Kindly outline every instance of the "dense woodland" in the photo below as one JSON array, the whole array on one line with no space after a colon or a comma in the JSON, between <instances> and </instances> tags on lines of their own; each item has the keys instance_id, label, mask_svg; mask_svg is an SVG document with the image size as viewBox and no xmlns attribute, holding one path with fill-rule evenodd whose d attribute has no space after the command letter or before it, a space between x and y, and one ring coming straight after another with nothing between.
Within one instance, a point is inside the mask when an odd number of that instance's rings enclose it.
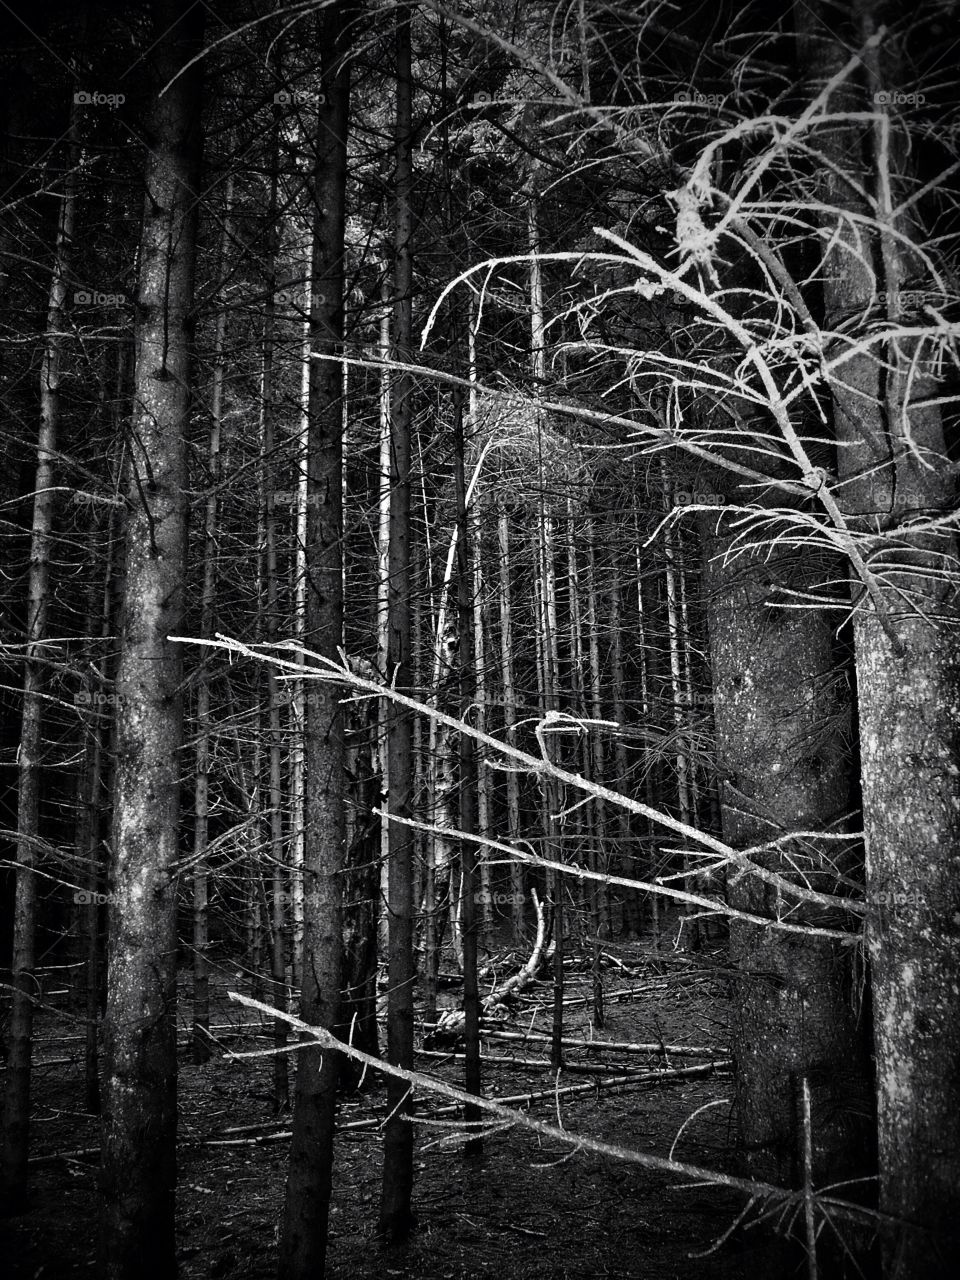
<instances>
[{"instance_id":1,"label":"dense woodland","mask_svg":"<svg viewBox=\"0 0 960 1280\"><path fill-rule=\"evenodd\" d=\"M351 1217L374 1275L947 1277L960 1259L960 626L957 508L960 299L956 0L677 4L609 1L145 0L118 6L86 2L2 6L0 244L2 713L0 847L4 1246L17 1274L167 1280L176 1275L357 1275L332 1227ZM256 1194L272 1206L259 1261L238 1252L211 1266L182 1247L200 1191L183 1145L217 1098L258 1073L205 1175L230 1200L233 1160L270 1150ZM587 1202L608 1177L649 1179L658 1219L726 1195L711 1238L685 1240L680 1270L592 1227L601 1264L576 1264L536 1208L568 1167L567 1232L587 1234ZM525 1201L513 1240L491 1270L475 1256L430 1261L431 1170L471 1191L477 1230L495 1247L487 1195ZM85 1197L73 1246L44 1244L73 1194ZM353 1161L370 1170L378 1191L339 1209ZM631 1090L668 1123L630 1128ZM605 1210L631 1205L628 1180Z\"/></svg>"}]
</instances>

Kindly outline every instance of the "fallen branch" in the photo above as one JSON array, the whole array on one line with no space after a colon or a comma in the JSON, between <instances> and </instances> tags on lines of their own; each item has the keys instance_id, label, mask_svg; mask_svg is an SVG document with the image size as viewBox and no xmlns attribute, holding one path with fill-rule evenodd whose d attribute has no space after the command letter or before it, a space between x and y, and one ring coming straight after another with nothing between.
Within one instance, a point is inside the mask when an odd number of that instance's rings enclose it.
<instances>
[{"instance_id":1,"label":"fallen branch","mask_svg":"<svg viewBox=\"0 0 960 1280\"><path fill-rule=\"evenodd\" d=\"M536 939L530 957L522 969L484 998L481 1007L481 1016L491 1014L508 1000L512 999L532 983L541 963L546 935L545 916L535 888L530 888L531 896L537 916L537 928ZM442 1014L435 1025L434 1034L444 1035L461 1034L465 1024L465 1015L463 1010L449 1010Z\"/></svg>"},{"instance_id":2,"label":"fallen branch","mask_svg":"<svg viewBox=\"0 0 960 1280\"><path fill-rule=\"evenodd\" d=\"M337 1039L327 1028L311 1026L297 1017L231 990L227 998L282 1020L326 1049L341 1053L373 1070L407 1081L411 1094L417 1087L450 1099L459 1107L467 1105L488 1112L513 1125L528 1129L550 1139L593 1153L697 1182L726 1186L753 1196L759 1196L787 1205L796 1204L803 1193L764 1182L755 1181L636 1150L581 1134L576 1134L512 1109L502 1100L496 1101L472 1094L429 1076L384 1061ZM818 1202L844 1215L876 1222L881 1216L878 1212L831 1196L818 1196ZM552 1098L569 1093L567 1089L547 1091L538 1095ZM599 1081L586 1086L570 1086L582 1093L599 1088ZM625 1079L629 1086L638 1083L636 1075ZM704 1073L713 1070L712 1064L707 1068L689 1068ZM229 1055L239 1059L245 1058L244 1052ZM607 1080L604 1087L613 1088L616 1082Z\"/></svg>"},{"instance_id":3,"label":"fallen branch","mask_svg":"<svg viewBox=\"0 0 960 1280\"><path fill-rule=\"evenodd\" d=\"M667 1045L660 1043L617 1042L568 1038L562 1040L562 1048L584 1048L594 1050L644 1054L657 1053L655 1054L694 1057L711 1057L721 1055L724 1051L717 1047L705 1046L687 1046ZM552 1038L546 1034L481 1029L480 1036L497 1040L551 1044Z\"/></svg>"},{"instance_id":4,"label":"fallen branch","mask_svg":"<svg viewBox=\"0 0 960 1280\"><path fill-rule=\"evenodd\" d=\"M611 1076L620 1081L630 1079L641 1082L676 1079L704 1075L729 1068L732 1064L731 1059L718 1059L696 1067L629 1071L601 1064L566 1062L563 1069L574 1074L589 1074L599 1076ZM534 1070L553 1070L550 1059L532 1059L493 1055L481 1055L481 1061L499 1066L509 1066ZM465 1058L465 1053L437 1050L420 1050L419 1055L451 1061L459 1061ZM570 1086L569 1088L587 1090L594 1085ZM549 1097L555 1096L557 1090L549 1090Z\"/></svg>"}]
</instances>

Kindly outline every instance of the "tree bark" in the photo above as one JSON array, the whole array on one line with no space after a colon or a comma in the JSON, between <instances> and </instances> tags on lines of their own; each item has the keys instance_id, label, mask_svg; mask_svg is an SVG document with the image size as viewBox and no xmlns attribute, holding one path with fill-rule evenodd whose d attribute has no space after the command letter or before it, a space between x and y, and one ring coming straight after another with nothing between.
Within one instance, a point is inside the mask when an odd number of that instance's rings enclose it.
<instances>
[{"instance_id":1,"label":"tree bark","mask_svg":"<svg viewBox=\"0 0 960 1280\"><path fill-rule=\"evenodd\" d=\"M713 518L703 521L706 589L724 840L739 849L776 841L793 830L842 834L849 805L851 711L844 676L833 650L831 616L821 610L778 608L782 590L811 591L822 578L823 565L805 563L789 553L738 558L735 568L723 568L722 559L736 534ZM736 971L734 1046L738 1132L750 1174L785 1185L800 1186L802 1144L799 1083L806 1076L815 1090L814 1173L817 1185L872 1173L867 1047L850 952L827 939L789 935L732 920L729 951ZM810 839L793 839L755 857L758 863L828 894L837 890L837 872L851 872L852 842ZM727 885L730 902L739 909L774 918L786 905L755 877L733 875ZM821 908L811 909L792 910L791 921L838 926Z\"/></svg>"},{"instance_id":2,"label":"tree bark","mask_svg":"<svg viewBox=\"0 0 960 1280\"><path fill-rule=\"evenodd\" d=\"M457 555L458 582L459 684L459 715L462 720L469 716L475 697L474 621L469 538L470 529L464 460L463 393L459 389L454 398L454 459L458 538ZM478 931L476 847L471 839L460 839L461 887L461 924L464 984L465 1088L470 1093L481 1095L480 1040L479 1036ZM477 831L477 779L476 746L473 737L461 732L459 736L459 827L467 836ZM482 1138L476 1137L466 1143L467 1154L479 1154L482 1150ZM467 1123L480 1121L479 1108L466 1106L465 1117Z\"/></svg>"},{"instance_id":3,"label":"tree bark","mask_svg":"<svg viewBox=\"0 0 960 1280\"><path fill-rule=\"evenodd\" d=\"M196 713L198 729L195 763L194 801L193 899L193 1020L191 1036L194 1062L201 1065L210 1058L209 1017L209 883L206 856L209 825L210 719L210 665L206 654L202 656L199 670ZM218 490L221 478L221 432L223 415L224 353L227 313L221 307L216 320L211 416L208 444L208 492L204 515L203 579L201 601L200 634L205 640L212 637L217 582ZM221 276L230 244L233 177L227 179L224 201L224 219L219 259Z\"/></svg>"},{"instance_id":4,"label":"tree bark","mask_svg":"<svg viewBox=\"0 0 960 1280\"><path fill-rule=\"evenodd\" d=\"M176 869L179 853L179 789L182 737L182 648L167 637L182 630L186 541L186 455L198 178L201 155L199 65L180 75L199 47L203 32L203 12L178 0L154 0L153 105L147 122L146 205L141 242L126 567L117 690L117 741L106 1028L99 1273L109 1280L166 1280L176 1274L174 1227L176 1164Z\"/></svg>"},{"instance_id":5,"label":"tree bark","mask_svg":"<svg viewBox=\"0 0 960 1280\"><path fill-rule=\"evenodd\" d=\"M338 1026L342 968L342 872L344 861L344 721L340 691L332 684L307 680L304 747L305 762L303 889L304 933L301 1002L302 1021L333 1031ZM347 144L350 86L349 48L351 7L340 2L325 10L320 20L322 100L318 116L316 168L312 185L314 228L311 277L310 346L313 352L336 356L342 350L344 318L344 250ZM305 646L333 660L343 643L343 368L331 360L313 360L310 367L308 400ZM333 1165L336 1095L340 1066L339 1055L313 1044L298 1051L291 1147L279 1265L280 1280L304 1280L324 1274Z\"/></svg>"},{"instance_id":6,"label":"tree bark","mask_svg":"<svg viewBox=\"0 0 960 1280\"><path fill-rule=\"evenodd\" d=\"M413 383L409 374L397 373L391 384L390 520L387 675L401 692L410 691L413 669L411 642L411 459ZM388 832L389 864L389 977L387 1055L389 1062L409 1070L413 1064L413 916L413 838L409 826L391 821ZM397 60L394 301L394 349L399 362L412 360L412 258L413 216L411 17L410 6L400 5L397 10L396 48ZM386 1101L391 1118L385 1127L383 1176L379 1224L380 1234L390 1243L403 1242L412 1230L413 1127L406 1118L411 1108L407 1083L390 1076ZM402 819L411 816L414 762L412 714L394 703L388 711L387 730L388 781L388 813Z\"/></svg>"},{"instance_id":7,"label":"tree bark","mask_svg":"<svg viewBox=\"0 0 960 1280\"><path fill-rule=\"evenodd\" d=\"M3 1114L3 1152L0 1167L0 1193L5 1204L16 1207L24 1202L27 1193L33 1016L36 987L34 976L37 897L36 850L33 841L39 834L43 705L45 680L44 643L46 639L52 535L55 510L54 471L60 412L60 370L67 325L65 315L67 282L75 218L74 156L71 144L61 200L49 294L39 388L40 414L27 592L21 732L18 755L17 862L15 889L11 1012ZM71 140L75 135L75 119L71 119Z\"/></svg>"},{"instance_id":8,"label":"tree bark","mask_svg":"<svg viewBox=\"0 0 960 1280\"><path fill-rule=\"evenodd\" d=\"M960 959L957 905L960 900L960 772L956 734L960 702L960 622L955 583L956 535L909 530L911 520L934 521L955 506L955 481L944 436L934 352L901 333L882 345L850 349L861 333L847 333L850 321L876 305L875 287L883 288L887 326L895 333L903 318L902 283L926 267L908 243L918 238L912 215L894 211L912 186L907 145L877 93L899 83L899 54L889 33L879 45L866 45L857 71L833 94L831 111L871 111L873 120L842 119L819 129L815 142L831 163L818 168L821 224L830 246L823 264L825 327L831 331L827 356L850 355L829 377L838 446L838 502L868 561L878 565L875 594L855 593L854 634L859 702L862 789L866 840L867 945L871 971L877 1080L880 1206L891 1217L881 1239L885 1280L935 1280L953 1273L960 1250L960 1062L956 1050L956 1029L960 1023ZM818 91L820 77L836 74L849 58L818 6L797 13L801 63ZM853 48L869 41L880 18L878 5L860 0L853 7ZM873 210L858 194L863 190L877 195ZM850 215L870 220L856 229Z\"/></svg>"}]
</instances>

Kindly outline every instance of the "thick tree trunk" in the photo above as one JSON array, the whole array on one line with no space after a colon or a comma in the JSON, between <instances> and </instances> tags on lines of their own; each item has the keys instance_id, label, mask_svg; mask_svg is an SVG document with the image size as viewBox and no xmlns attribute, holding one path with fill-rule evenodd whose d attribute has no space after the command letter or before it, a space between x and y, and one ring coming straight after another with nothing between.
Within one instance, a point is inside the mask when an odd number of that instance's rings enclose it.
<instances>
[{"instance_id":1,"label":"thick tree trunk","mask_svg":"<svg viewBox=\"0 0 960 1280\"><path fill-rule=\"evenodd\" d=\"M867 851L867 937L872 983L877 1080L881 1210L892 1216L882 1238L886 1280L933 1280L953 1274L960 1251L960 1062L956 1049L960 1012L960 959L957 905L960 901L960 768L956 732L960 709L960 620L954 579L958 544L953 533L912 532L911 521L933 522L955 507L955 482L941 423L934 352L902 334L885 344L853 350L848 318L866 314L879 288L886 299L886 321L893 332L903 322L903 280L925 272L924 261L906 244L917 232L897 206L911 188L906 143L877 94L898 84L898 54L890 34L877 46L867 46L857 70L833 96L831 111L873 111L873 123L851 118L820 129L816 142L832 163L821 168L821 221L832 247L823 265L825 327L833 331L828 356L849 355L829 376L839 450L837 500L867 559L883 569L870 596L857 591L854 626L861 740L861 775ZM801 59L810 77L834 75L849 55L818 13L798 8ZM854 9L853 48L874 34L876 5L859 0ZM858 190L877 191L875 211L858 198ZM850 215L874 220L871 232L853 223Z\"/></svg>"},{"instance_id":2,"label":"thick tree trunk","mask_svg":"<svg viewBox=\"0 0 960 1280\"><path fill-rule=\"evenodd\" d=\"M303 894L304 934L300 1017L308 1024L332 1031L338 1026L342 967L341 909L345 835L344 804L344 721L340 691L329 683L306 681ZM308 408L305 647L334 660L343 642L343 462L342 367L329 360L313 360L310 368ZM349 118L349 6L335 3L320 18L323 100L318 117L316 170L312 186L314 223L310 325L311 350L337 356L343 341L344 244L347 134ZM324 1274L333 1160L336 1095L340 1067L339 1056L314 1044L298 1052L290 1159L279 1267L281 1280L307 1280Z\"/></svg>"},{"instance_id":3,"label":"thick tree trunk","mask_svg":"<svg viewBox=\"0 0 960 1280\"><path fill-rule=\"evenodd\" d=\"M109 1280L166 1279L175 1275L174 1207L176 1174L176 868L179 855L179 790L182 736L182 649L167 638L182 631L185 557L189 367L199 162L201 157L199 66L180 74L198 49L203 29L203 12L177 0L154 0L154 105L148 121L145 184L148 193L142 233L134 387L133 437L125 589L117 682L117 762L112 859L105 1063L99 1273Z\"/></svg>"},{"instance_id":4,"label":"thick tree trunk","mask_svg":"<svg viewBox=\"0 0 960 1280\"><path fill-rule=\"evenodd\" d=\"M822 611L777 608L781 590L810 591L822 577L819 565L803 565L794 555L760 556L725 570L721 560L734 535L713 519L703 522L711 665L713 670L718 768L723 782L722 835L735 849L763 845L794 831L842 833L850 797L850 707L843 673L836 665L830 616ZM730 953L736 972L734 1047L738 1132L750 1174L785 1185L799 1185L802 1150L800 1090L803 1077L809 1078L814 1098L814 1179L817 1186L873 1172L865 1016L859 1007L851 950L823 938L806 939L733 920L730 931ZM755 857L758 863L827 894L837 891L837 872L852 871L847 842L809 838L789 840ZM733 875L727 888L732 905L773 919L791 904L790 922L852 927L841 914L829 921L823 909L797 908L754 877Z\"/></svg>"}]
</instances>

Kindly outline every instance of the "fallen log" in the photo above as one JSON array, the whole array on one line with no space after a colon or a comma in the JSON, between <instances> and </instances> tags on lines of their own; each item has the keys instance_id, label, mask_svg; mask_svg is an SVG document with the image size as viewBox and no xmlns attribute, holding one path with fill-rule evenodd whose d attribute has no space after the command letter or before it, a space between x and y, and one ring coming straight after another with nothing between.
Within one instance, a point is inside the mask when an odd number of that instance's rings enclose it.
<instances>
[{"instance_id":1,"label":"fallen log","mask_svg":"<svg viewBox=\"0 0 960 1280\"><path fill-rule=\"evenodd\" d=\"M502 1010L506 1014L505 1003L517 998L524 989L532 983L541 964L546 936L545 915L535 889L531 888L531 896L537 916L537 928L536 939L530 956L523 968L502 984L494 988L481 1002L481 1015L490 1016ZM465 1015L462 1009L445 1011L438 1019L433 1034L438 1037L456 1037L463 1033L465 1022Z\"/></svg>"},{"instance_id":2,"label":"fallen log","mask_svg":"<svg viewBox=\"0 0 960 1280\"><path fill-rule=\"evenodd\" d=\"M722 1055L726 1050L713 1046L692 1046L666 1045L662 1043L620 1042L566 1038L562 1042L563 1048L584 1048L594 1050L644 1054L655 1054L694 1057L710 1057ZM553 1040L550 1036L538 1033L481 1028L480 1036L493 1040L550 1044Z\"/></svg>"},{"instance_id":3,"label":"fallen log","mask_svg":"<svg viewBox=\"0 0 960 1280\"><path fill-rule=\"evenodd\" d=\"M610 1075L643 1074L649 1075L649 1068L627 1069L622 1064L612 1065L600 1063L581 1063L566 1061L563 1070L573 1074L605 1076ZM533 1059L509 1056L481 1054L480 1061L496 1066L514 1067L521 1069L542 1071L554 1069L549 1059ZM463 1061L466 1055L462 1052L442 1050L419 1050L417 1055L446 1061ZM671 1069L665 1069L658 1072L658 1076L670 1077ZM722 1062L714 1061L706 1065L715 1068L721 1066Z\"/></svg>"}]
</instances>

